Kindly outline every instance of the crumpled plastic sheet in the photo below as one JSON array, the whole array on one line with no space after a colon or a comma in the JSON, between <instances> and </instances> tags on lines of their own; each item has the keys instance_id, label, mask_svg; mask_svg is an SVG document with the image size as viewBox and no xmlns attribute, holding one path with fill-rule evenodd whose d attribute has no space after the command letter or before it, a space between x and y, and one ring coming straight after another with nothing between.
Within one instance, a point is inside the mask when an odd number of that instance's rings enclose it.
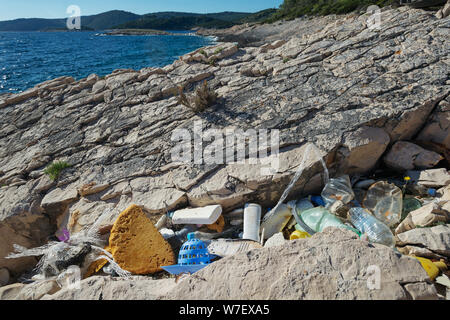
<instances>
[{"instance_id":1,"label":"crumpled plastic sheet","mask_svg":"<svg viewBox=\"0 0 450 320\"><path fill-rule=\"evenodd\" d=\"M98 230L105 218L110 216L110 211L105 211L90 228L84 231L73 234L67 242L58 242L52 241L40 247L28 249L20 245L14 244L14 253L10 253L6 258L11 259L36 256L34 257L42 256L34 270L38 272L38 276L32 277L38 280L56 280L72 265L81 265L88 254L96 256L90 263L100 260L106 259L110 264L113 271L120 277L130 277L131 273L121 268L114 260L111 254L104 249L105 243L101 238Z\"/></svg>"}]
</instances>

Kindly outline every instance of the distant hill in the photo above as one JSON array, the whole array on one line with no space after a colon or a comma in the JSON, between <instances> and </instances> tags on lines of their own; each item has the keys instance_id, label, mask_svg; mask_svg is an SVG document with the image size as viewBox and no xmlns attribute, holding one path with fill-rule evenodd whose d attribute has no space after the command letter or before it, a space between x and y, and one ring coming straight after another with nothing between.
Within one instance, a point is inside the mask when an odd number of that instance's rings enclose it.
<instances>
[{"instance_id":1,"label":"distant hill","mask_svg":"<svg viewBox=\"0 0 450 320\"><path fill-rule=\"evenodd\" d=\"M123 28L128 29L132 28L145 29L168 30L188 30L196 27L209 28L227 28L240 23L243 18L248 17L252 13L228 12L206 14L171 12L161 12L157 13L147 14L136 20L117 26L117 28Z\"/></svg>"},{"instance_id":2,"label":"distant hill","mask_svg":"<svg viewBox=\"0 0 450 320\"><path fill-rule=\"evenodd\" d=\"M227 12L204 14L180 12L165 12L151 13L143 15L138 15L130 12L115 10L95 15L87 16L82 16L81 21L83 30L131 29L177 30L189 30L196 27L207 28L227 28L238 24L250 22L258 22L259 19L266 18L269 12L273 13L276 9L268 9L257 13L235 12ZM56 19L47 19L33 18L31 19L19 19L7 21L0 21L0 31L37 31L62 30L66 28L66 18Z\"/></svg>"},{"instance_id":3,"label":"distant hill","mask_svg":"<svg viewBox=\"0 0 450 320\"><path fill-rule=\"evenodd\" d=\"M124 11L115 10L95 15L87 16L81 16L82 30L101 30L111 28L114 26L138 19L142 16L136 14ZM67 18L55 19L48 19L32 18L30 19L19 19L7 21L0 21L0 31L35 31L58 30L66 29L66 24Z\"/></svg>"},{"instance_id":4,"label":"distant hill","mask_svg":"<svg viewBox=\"0 0 450 320\"><path fill-rule=\"evenodd\" d=\"M97 30L102 30L109 29L117 25L123 24L138 19L142 16L133 13L124 11L115 10L95 15L90 16L82 17L81 21L83 26Z\"/></svg>"},{"instance_id":5,"label":"distant hill","mask_svg":"<svg viewBox=\"0 0 450 320\"><path fill-rule=\"evenodd\" d=\"M245 23L255 23L264 21L269 18L273 16L278 10L276 9L267 9L256 13L248 15L242 18L241 18L240 22Z\"/></svg>"}]
</instances>

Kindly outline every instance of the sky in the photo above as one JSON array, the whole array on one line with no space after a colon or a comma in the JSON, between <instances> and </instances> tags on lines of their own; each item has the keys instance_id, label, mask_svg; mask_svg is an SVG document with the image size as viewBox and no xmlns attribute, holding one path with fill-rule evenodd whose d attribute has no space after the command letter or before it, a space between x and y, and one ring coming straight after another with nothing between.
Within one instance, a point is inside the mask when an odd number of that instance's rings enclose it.
<instances>
[{"instance_id":1,"label":"sky","mask_svg":"<svg viewBox=\"0 0 450 320\"><path fill-rule=\"evenodd\" d=\"M20 18L63 18L68 17L67 8L71 5L76 5L80 7L81 11L81 15L89 15L96 14L111 10L120 10L129 11L138 14L142 14L154 12L167 11L193 12L200 13L210 13L226 11L251 12L255 12L269 8L277 8L284 0L176 0L88 0L13 0L0 0L0 21L9 20Z\"/></svg>"}]
</instances>

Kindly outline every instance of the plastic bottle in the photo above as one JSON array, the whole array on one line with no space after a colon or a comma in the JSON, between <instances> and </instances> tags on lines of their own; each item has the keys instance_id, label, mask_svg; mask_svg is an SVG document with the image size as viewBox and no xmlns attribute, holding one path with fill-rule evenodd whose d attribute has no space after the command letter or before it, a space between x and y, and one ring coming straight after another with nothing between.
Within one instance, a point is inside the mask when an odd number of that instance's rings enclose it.
<instances>
[{"instance_id":1,"label":"plastic bottle","mask_svg":"<svg viewBox=\"0 0 450 320\"><path fill-rule=\"evenodd\" d=\"M264 240L265 240L271 237L275 234L281 232L288 223L292 216L291 209L285 204L278 205L278 209L269 211L264 217L260 228L264 231Z\"/></svg>"},{"instance_id":2,"label":"plastic bottle","mask_svg":"<svg viewBox=\"0 0 450 320\"><path fill-rule=\"evenodd\" d=\"M363 207L367 209L374 214L375 217L390 227L391 227L399 223L401 218L403 206L403 194L400 188L394 185L384 181L380 181L371 186L368 191L363 203Z\"/></svg>"},{"instance_id":3,"label":"plastic bottle","mask_svg":"<svg viewBox=\"0 0 450 320\"><path fill-rule=\"evenodd\" d=\"M420 209L422 206L422 202L415 198L404 198L403 201L402 217L401 219L402 221L407 217L410 212Z\"/></svg>"},{"instance_id":4,"label":"plastic bottle","mask_svg":"<svg viewBox=\"0 0 450 320\"><path fill-rule=\"evenodd\" d=\"M261 215L262 209L260 205L256 204L246 204L244 211L244 226L243 239L252 240L258 242L261 240L259 235L260 231Z\"/></svg>"},{"instance_id":5,"label":"plastic bottle","mask_svg":"<svg viewBox=\"0 0 450 320\"><path fill-rule=\"evenodd\" d=\"M382 244L391 247L395 247L395 241L394 236L388 226L374 217L370 212L363 208L359 207L351 208L349 212L350 219L353 225L363 234L367 234L370 242Z\"/></svg>"},{"instance_id":6,"label":"plastic bottle","mask_svg":"<svg viewBox=\"0 0 450 320\"><path fill-rule=\"evenodd\" d=\"M297 213L301 218L306 225L315 232L322 232L325 228L330 227L344 228L345 229L350 230L358 234L357 230L344 224L341 220L334 215L325 208L323 207L317 207L304 211L297 211ZM312 234L306 230L299 224L295 226L296 230Z\"/></svg>"},{"instance_id":7,"label":"plastic bottle","mask_svg":"<svg viewBox=\"0 0 450 320\"><path fill-rule=\"evenodd\" d=\"M176 211L172 216L172 224L185 224L206 225L210 225L216 222L222 213L222 209L221 205L211 205L213 206L208 206L201 208L185 209Z\"/></svg>"},{"instance_id":8,"label":"plastic bottle","mask_svg":"<svg viewBox=\"0 0 450 320\"><path fill-rule=\"evenodd\" d=\"M340 177L332 179L329 181L323 190L321 195L326 204L327 208L331 206L335 201L339 200L346 204L355 198L355 195L352 189L349 175L345 175Z\"/></svg>"},{"instance_id":9,"label":"plastic bottle","mask_svg":"<svg viewBox=\"0 0 450 320\"><path fill-rule=\"evenodd\" d=\"M440 272L439 268L430 260L422 257L412 256L414 255L410 256L418 260L429 276L432 281L434 281L439 274Z\"/></svg>"},{"instance_id":10,"label":"plastic bottle","mask_svg":"<svg viewBox=\"0 0 450 320\"><path fill-rule=\"evenodd\" d=\"M321 206L325 207L326 205L326 204L322 197L320 196L311 196L309 197L309 201L310 201L316 206Z\"/></svg>"}]
</instances>

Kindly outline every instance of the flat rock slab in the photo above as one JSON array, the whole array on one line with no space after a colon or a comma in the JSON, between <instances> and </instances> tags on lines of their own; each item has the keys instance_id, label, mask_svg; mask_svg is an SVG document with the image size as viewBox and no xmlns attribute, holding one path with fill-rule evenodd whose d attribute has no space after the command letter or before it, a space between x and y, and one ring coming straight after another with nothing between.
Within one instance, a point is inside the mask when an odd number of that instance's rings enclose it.
<instances>
[{"instance_id":1,"label":"flat rock slab","mask_svg":"<svg viewBox=\"0 0 450 320\"><path fill-rule=\"evenodd\" d=\"M437 299L437 294L433 285L429 283L428 275L416 259L397 254L390 248L380 245L372 245L357 238L352 232L334 228L328 228L322 233L318 233L311 238L291 241L284 245L270 248L256 249L246 253L228 257L213 263L180 283L160 299L183 300L307 300L313 299L322 300L348 300L383 299L392 300L415 299Z\"/></svg>"},{"instance_id":2,"label":"flat rock slab","mask_svg":"<svg viewBox=\"0 0 450 320\"><path fill-rule=\"evenodd\" d=\"M52 295L43 296L41 300L115 300L155 300L161 295L165 294L176 285L175 279L152 280L151 278L143 277L133 277L126 279L99 276L95 276L81 281L80 286L80 290L68 289L62 289L58 292Z\"/></svg>"},{"instance_id":3,"label":"flat rock slab","mask_svg":"<svg viewBox=\"0 0 450 320\"><path fill-rule=\"evenodd\" d=\"M397 235L400 242L396 245L407 245L416 246L430 250L435 253L450 257L450 225L448 224L446 225L440 225L430 228L417 228Z\"/></svg>"}]
</instances>

